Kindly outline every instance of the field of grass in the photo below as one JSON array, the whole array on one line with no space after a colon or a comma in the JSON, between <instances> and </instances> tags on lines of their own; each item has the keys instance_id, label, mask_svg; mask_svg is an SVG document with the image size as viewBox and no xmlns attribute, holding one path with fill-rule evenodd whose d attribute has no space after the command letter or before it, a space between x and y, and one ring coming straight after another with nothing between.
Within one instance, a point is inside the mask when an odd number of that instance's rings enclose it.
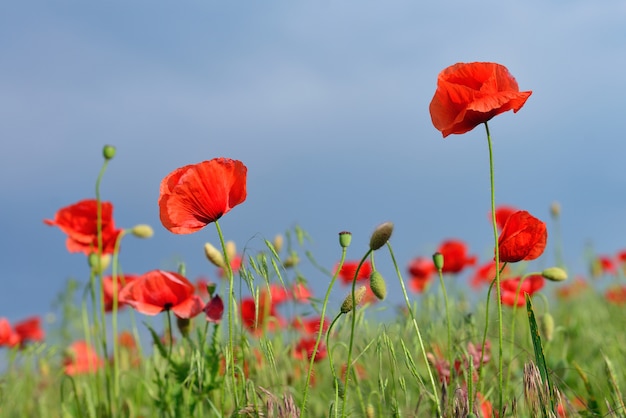
<instances>
[{"instance_id":1,"label":"field of grass","mask_svg":"<svg viewBox=\"0 0 626 418\"><path fill-rule=\"evenodd\" d=\"M520 109L532 92L521 92L506 68L492 62L454 65L441 73L431 108L432 123L445 135L460 134L484 124L490 156L491 217L494 240L493 258L480 265L461 240L447 240L430 256L397 262L393 248L393 225L390 221L375 227L369 240L351 248L368 248L358 259L346 258L353 239L349 231L338 232L336 265L320 265L305 247L309 235L298 226L264 242L263 250L240 254L220 229L219 219L246 200L246 167L241 161L219 158L174 169L160 184L159 208L162 225L174 234L189 234L215 225L219 245L205 244L205 256L217 269L221 284L187 280L184 263L175 271L154 270L138 275L124 274L119 262L120 244L126 235L150 239L153 228L142 224L126 230L115 227L112 203L100 198L99 185L116 150L111 145L103 148L104 165L96 181L96 196L62 208L47 223L67 234L67 251L85 254L91 272L88 283L69 281L53 303L60 316L45 332L38 316L14 323L0 317L0 344L6 358L0 380L0 417L421 417L527 417L626 416L622 389L626 384L624 317L626 253L611 257L589 256L589 277L568 277L566 263L560 259L558 226L560 209L556 203L551 209L557 266L530 272L527 262L542 257L547 241L547 225L524 210L496 205L493 190L493 155L488 120L502 112ZM314 296L299 269L306 263L326 279L327 292ZM346 298L338 304L329 297L335 288L342 287ZM471 282L460 290L456 275L470 272ZM400 290L392 298L387 294L392 280ZM376 263L384 259L387 263L379 270Z\"/></svg>"}]
</instances>

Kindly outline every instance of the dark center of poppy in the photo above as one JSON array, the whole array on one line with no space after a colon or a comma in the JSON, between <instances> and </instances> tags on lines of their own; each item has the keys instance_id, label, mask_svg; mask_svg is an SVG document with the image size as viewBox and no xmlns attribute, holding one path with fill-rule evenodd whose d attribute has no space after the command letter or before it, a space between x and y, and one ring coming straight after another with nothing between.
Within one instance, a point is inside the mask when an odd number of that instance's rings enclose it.
<instances>
[{"instance_id":1,"label":"dark center of poppy","mask_svg":"<svg viewBox=\"0 0 626 418\"><path fill-rule=\"evenodd\" d=\"M163 309L169 311L173 306L173 304L171 303L166 303L163 307Z\"/></svg>"}]
</instances>

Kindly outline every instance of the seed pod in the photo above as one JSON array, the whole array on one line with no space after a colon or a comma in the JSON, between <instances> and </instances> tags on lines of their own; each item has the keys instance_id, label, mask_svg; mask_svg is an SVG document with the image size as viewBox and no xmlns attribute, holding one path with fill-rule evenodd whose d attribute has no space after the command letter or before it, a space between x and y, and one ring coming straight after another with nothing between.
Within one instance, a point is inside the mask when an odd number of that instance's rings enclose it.
<instances>
[{"instance_id":1,"label":"seed pod","mask_svg":"<svg viewBox=\"0 0 626 418\"><path fill-rule=\"evenodd\" d=\"M380 300L384 300L387 294L386 283L382 275L377 271L373 271L370 276L370 287L375 296Z\"/></svg>"}]
</instances>

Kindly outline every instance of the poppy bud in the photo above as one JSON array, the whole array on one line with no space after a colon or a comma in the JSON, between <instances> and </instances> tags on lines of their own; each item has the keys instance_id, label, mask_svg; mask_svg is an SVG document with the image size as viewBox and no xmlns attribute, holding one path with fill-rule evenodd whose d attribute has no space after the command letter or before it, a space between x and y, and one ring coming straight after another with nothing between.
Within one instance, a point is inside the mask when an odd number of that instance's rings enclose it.
<instances>
[{"instance_id":1,"label":"poppy bud","mask_svg":"<svg viewBox=\"0 0 626 418\"><path fill-rule=\"evenodd\" d=\"M146 238L144 239L150 238L153 236L154 232L151 226L146 224L138 224L131 229L131 233L135 236L139 238Z\"/></svg>"},{"instance_id":2,"label":"poppy bud","mask_svg":"<svg viewBox=\"0 0 626 418\"><path fill-rule=\"evenodd\" d=\"M286 269L287 268L293 267L299 264L300 260L296 252L294 250L291 255L284 260L283 265Z\"/></svg>"},{"instance_id":3,"label":"poppy bud","mask_svg":"<svg viewBox=\"0 0 626 418\"><path fill-rule=\"evenodd\" d=\"M567 273L564 269L557 267L551 267L543 270L541 274L545 279L555 282L563 281L567 279Z\"/></svg>"},{"instance_id":4,"label":"poppy bud","mask_svg":"<svg viewBox=\"0 0 626 418\"><path fill-rule=\"evenodd\" d=\"M368 404L366 408L366 417L369 418L373 418L376 416L375 413L375 408L372 404Z\"/></svg>"},{"instance_id":5,"label":"poppy bud","mask_svg":"<svg viewBox=\"0 0 626 418\"><path fill-rule=\"evenodd\" d=\"M279 253L283 247L284 240L282 235L281 234L277 234L274 238L272 245L273 245L274 249L277 253Z\"/></svg>"},{"instance_id":6,"label":"poppy bud","mask_svg":"<svg viewBox=\"0 0 626 418\"><path fill-rule=\"evenodd\" d=\"M177 317L177 325L178 329L182 336L186 338L189 334L191 329L191 322L189 318L183 318Z\"/></svg>"},{"instance_id":7,"label":"poppy bud","mask_svg":"<svg viewBox=\"0 0 626 418\"><path fill-rule=\"evenodd\" d=\"M386 288L386 284L384 279L382 275L377 271L373 271L370 276L370 287L375 296L380 300L384 300L387 292Z\"/></svg>"},{"instance_id":8,"label":"poppy bud","mask_svg":"<svg viewBox=\"0 0 626 418\"><path fill-rule=\"evenodd\" d=\"M100 257L97 253L91 253L88 258L88 264L91 269L97 274L102 274L108 267L110 265L111 257L109 254L104 254Z\"/></svg>"},{"instance_id":9,"label":"poppy bud","mask_svg":"<svg viewBox=\"0 0 626 418\"><path fill-rule=\"evenodd\" d=\"M555 201L551 204L550 209L551 216L554 218L558 218L560 216L561 208L559 202Z\"/></svg>"},{"instance_id":10,"label":"poppy bud","mask_svg":"<svg viewBox=\"0 0 626 418\"><path fill-rule=\"evenodd\" d=\"M342 248L346 248L350 246L351 241L352 237L350 232L346 231L343 231L339 233L339 241Z\"/></svg>"},{"instance_id":11,"label":"poppy bud","mask_svg":"<svg viewBox=\"0 0 626 418\"><path fill-rule=\"evenodd\" d=\"M215 295L206 305L203 310L206 315L206 321L215 323L219 324L222 318L224 310L224 305L222 300L219 295Z\"/></svg>"},{"instance_id":12,"label":"poppy bud","mask_svg":"<svg viewBox=\"0 0 626 418\"><path fill-rule=\"evenodd\" d=\"M349 312L353 310L354 306L351 292L344 300L341 306L340 311L344 314ZM354 297L354 302L358 305L363 298L367 289L365 286L361 286L355 290Z\"/></svg>"},{"instance_id":13,"label":"poppy bud","mask_svg":"<svg viewBox=\"0 0 626 418\"><path fill-rule=\"evenodd\" d=\"M227 241L225 244L225 248L228 259L232 261L237 255L236 246L235 242L233 241Z\"/></svg>"},{"instance_id":14,"label":"poppy bud","mask_svg":"<svg viewBox=\"0 0 626 418\"><path fill-rule=\"evenodd\" d=\"M110 145L106 145L103 149L103 156L105 159L106 160L110 160L114 157L116 153L116 149L115 147Z\"/></svg>"},{"instance_id":15,"label":"poppy bud","mask_svg":"<svg viewBox=\"0 0 626 418\"><path fill-rule=\"evenodd\" d=\"M541 318L540 325L542 333L544 337L547 341L551 341L553 337L554 331L555 326L554 319L550 313L545 313Z\"/></svg>"},{"instance_id":16,"label":"poppy bud","mask_svg":"<svg viewBox=\"0 0 626 418\"><path fill-rule=\"evenodd\" d=\"M438 271L442 271L444 266L444 256L441 252L436 252L433 256L433 262L435 266L435 267Z\"/></svg>"},{"instance_id":17,"label":"poppy bud","mask_svg":"<svg viewBox=\"0 0 626 418\"><path fill-rule=\"evenodd\" d=\"M345 395L345 388L344 383L340 380L336 378L334 381L334 386L337 391L339 398L343 399Z\"/></svg>"},{"instance_id":18,"label":"poppy bud","mask_svg":"<svg viewBox=\"0 0 626 418\"><path fill-rule=\"evenodd\" d=\"M372 234L370 240L370 249L373 251L377 250L384 246L390 238L392 234L394 225L392 222L385 222L377 227Z\"/></svg>"},{"instance_id":19,"label":"poppy bud","mask_svg":"<svg viewBox=\"0 0 626 418\"><path fill-rule=\"evenodd\" d=\"M206 257L211 263L217 267L221 268L225 268L226 266L222 253L210 243L206 243L204 248Z\"/></svg>"}]
</instances>

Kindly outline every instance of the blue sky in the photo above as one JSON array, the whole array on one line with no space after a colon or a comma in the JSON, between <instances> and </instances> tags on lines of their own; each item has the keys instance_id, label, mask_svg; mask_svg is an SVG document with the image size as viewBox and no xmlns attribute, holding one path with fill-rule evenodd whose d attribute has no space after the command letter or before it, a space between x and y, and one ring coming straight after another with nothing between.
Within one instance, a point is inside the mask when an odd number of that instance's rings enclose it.
<instances>
[{"instance_id":1,"label":"blue sky","mask_svg":"<svg viewBox=\"0 0 626 418\"><path fill-rule=\"evenodd\" d=\"M0 240L3 284L0 315L15 319L49 311L50 302L68 277L86 281L88 272L82 255L66 253L63 233L42 223L62 207L93 195L103 144L114 144L119 151L103 181L103 198L114 203L116 223L123 228L146 222L155 227L155 237L147 241L125 240L121 260L124 271L141 273L156 268L174 268L178 259L185 259L190 278L214 275L214 268L204 259L202 245L217 240L213 226L193 235L173 236L159 224L157 203L159 183L166 174L180 166L222 156L241 160L249 167L248 200L220 221L226 236L253 251L263 248L262 241L298 223L315 240L308 248L329 268L339 259L338 231L351 230L354 238L348 257L361 258L374 226L389 219L397 225L391 242L403 267L416 255L430 255L442 239L461 238L485 261L490 251L488 151L483 128L444 139L432 126L428 110L439 71L455 62L494 61L507 66L523 90L534 90L521 112L500 115L490 123L494 143L497 201L525 209L549 224L549 204L558 200L563 207L562 226L566 258L573 273L584 273L584 246L591 241L599 253L611 254L626 247L626 177L622 173L626 146L620 135L625 131L626 5L620 1L600 2L487 1L480 4L459 1L183 2L8 2L0 6L0 142L0 193L3 197ZM319 296L329 280L310 269L307 277ZM553 262L553 242L549 237L547 253L537 263L545 267ZM386 270L393 301L399 287L390 270Z\"/></svg>"}]
</instances>

